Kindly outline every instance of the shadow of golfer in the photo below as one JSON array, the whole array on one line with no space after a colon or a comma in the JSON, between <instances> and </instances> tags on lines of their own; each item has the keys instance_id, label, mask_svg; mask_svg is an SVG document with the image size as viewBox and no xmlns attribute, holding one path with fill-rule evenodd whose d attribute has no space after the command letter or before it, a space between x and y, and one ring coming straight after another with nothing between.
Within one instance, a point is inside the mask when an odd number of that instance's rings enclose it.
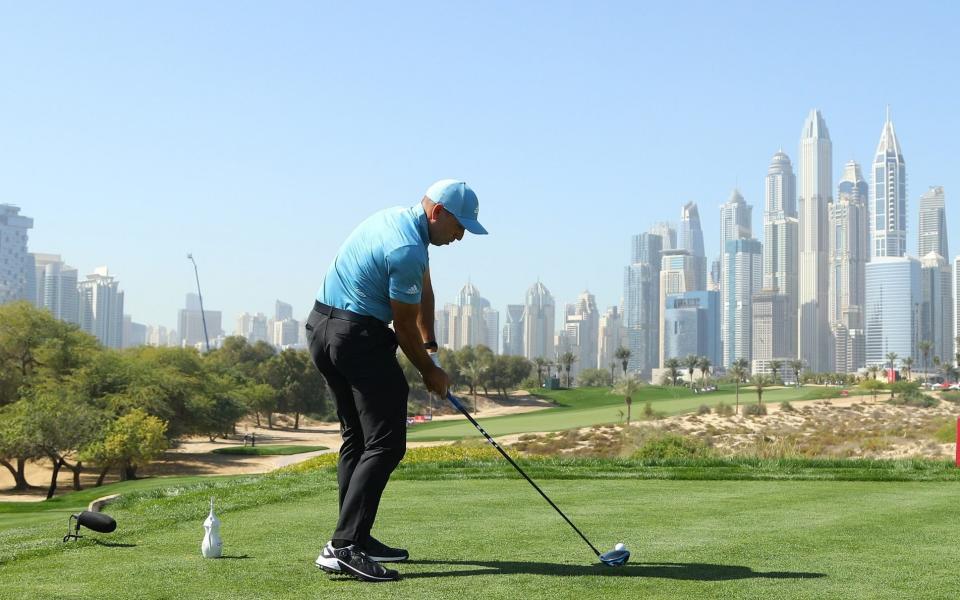
<instances>
[{"instance_id":1,"label":"shadow of golfer","mask_svg":"<svg viewBox=\"0 0 960 600\"><path fill-rule=\"evenodd\" d=\"M680 580L719 581L755 578L768 579L808 579L826 577L825 573L795 572L759 572L745 566L710 564L706 563L638 563L612 568L597 564L588 566L550 563L497 561L465 561L411 560L405 564L430 565L449 565L479 567L470 569L413 573L403 573L402 578L407 579L458 576L517 574L568 576L646 577Z\"/></svg>"},{"instance_id":2,"label":"shadow of golfer","mask_svg":"<svg viewBox=\"0 0 960 600\"><path fill-rule=\"evenodd\" d=\"M128 548L136 547L136 544L131 544L115 542L109 542L91 538L91 540L95 545L107 547Z\"/></svg>"}]
</instances>

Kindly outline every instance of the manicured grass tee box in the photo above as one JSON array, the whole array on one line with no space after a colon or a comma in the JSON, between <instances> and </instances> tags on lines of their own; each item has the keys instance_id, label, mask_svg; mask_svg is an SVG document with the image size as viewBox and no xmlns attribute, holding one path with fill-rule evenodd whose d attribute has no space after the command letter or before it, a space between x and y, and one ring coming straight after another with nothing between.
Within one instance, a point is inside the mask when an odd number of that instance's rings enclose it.
<instances>
[{"instance_id":1,"label":"manicured grass tee box","mask_svg":"<svg viewBox=\"0 0 960 600\"><path fill-rule=\"evenodd\" d=\"M620 568L601 567L579 539L523 480L476 478L459 466L484 464L483 460L463 460L444 470L444 463L416 465L451 475L441 479L405 479L403 470L387 488L375 532L382 540L410 548L412 561L397 566L404 578L395 584L372 585L323 575L312 563L334 524L337 508L336 483L330 468L284 471L271 475L220 480L133 494L109 511L120 524L115 535L91 535L77 543L60 544L61 523L0 531L0 598L331 598L335 597L398 598L951 598L960 595L960 579L954 575L960 553L954 541L960 483L953 481L783 481L649 480L617 477L618 470L595 460L597 479L539 479L541 486L590 537L605 546L624 541L633 553L630 564ZM200 556L201 527L210 495L216 496L226 558L207 561ZM943 463L888 463L863 463L867 469L939 474L948 477Z\"/></svg>"}]
</instances>

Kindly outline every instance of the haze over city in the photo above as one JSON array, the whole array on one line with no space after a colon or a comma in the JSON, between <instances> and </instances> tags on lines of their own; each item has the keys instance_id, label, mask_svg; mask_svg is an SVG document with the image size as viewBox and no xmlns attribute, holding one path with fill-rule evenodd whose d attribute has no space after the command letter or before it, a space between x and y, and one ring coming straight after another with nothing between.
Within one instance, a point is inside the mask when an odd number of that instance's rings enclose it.
<instances>
[{"instance_id":1,"label":"haze over city","mask_svg":"<svg viewBox=\"0 0 960 600\"><path fill-rule=\"evenodd\" d=\"M720 255L719 207L737 187L754 210L754 235L762 237L763 183L771 157L781 147L796 163L801 127L811 108L820 109L831 130L834 189L848 159L870 165L889 105L908 166L908 253L916 254L917 199L932 185L946 188L948 229L957 232L960 216L950 205L959 182L951 145L960 132L955 110L956 8L875 3L859 8L812 2L800 7L760 7L754 4L643 8L622 4L593 8L539 4L451 7L444 3L370 6L289 3L283 11L252 4L136 6L102 3L92 6L8 6L0 20L0 70L11 93L0 96L0 203L14 204L35 221L29 236L30 252L59 254L83 276L106 264L125 292L125 312L141 323L176 327L176 313L195 286L188 251L198 259L206 308L223 312L223 329L230 333L240 312L272 312L276 298L293 304L295 318L305 317L330 258L354 225L379 207L415 204L433 180L462 177L476 189L489 235L430 252L438 304L452 302L468 278L497 310L523 301L524 292L539 278L561 306L589 288L601 309L620 303L631 237L660 221L678 222L683 204L698 203L708 261Z\"/></svg>"}]
</instances>

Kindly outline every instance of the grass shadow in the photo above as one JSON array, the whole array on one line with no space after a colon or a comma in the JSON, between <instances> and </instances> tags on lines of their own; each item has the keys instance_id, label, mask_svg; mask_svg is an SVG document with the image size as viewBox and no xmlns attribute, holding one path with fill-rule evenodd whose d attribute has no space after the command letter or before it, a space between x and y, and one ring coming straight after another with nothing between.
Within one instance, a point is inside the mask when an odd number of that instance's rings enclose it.
<instances>
[{"instance_id":1,"label":"grass shadow","mask_svg":"<svg viewBox=\"0 0 960 600\"><path fill-rule=\"evenodd\" d=\"M804 572L783 572L779 571L761 572L745 566L712 564L708 563L641 563L612 568L597 564L587 566L551 563L500 561L466 561L412 560L405 563L416 565L445 565L479 567L471 569L461 569L450 571L437 571L403 574L404 579L482 575L515 574L526 574L556 576L576 576L597 575L615 577L641 577L683 580L708 581L721 581L756 578L761 579L810 579L826 577L826 573Z\"/></svg>"}]
</instances>

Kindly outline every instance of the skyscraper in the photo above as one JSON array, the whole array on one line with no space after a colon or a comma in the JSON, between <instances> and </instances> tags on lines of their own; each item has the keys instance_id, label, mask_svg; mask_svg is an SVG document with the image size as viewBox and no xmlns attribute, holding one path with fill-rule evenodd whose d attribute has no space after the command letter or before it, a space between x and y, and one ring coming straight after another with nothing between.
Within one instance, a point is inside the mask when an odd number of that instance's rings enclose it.
<instances>
[{"instance_id":1,"label":"skyscraper","mask_svg":"<svg viewBox=\"0 0 960 600\"><path fill-rule=\"evenodd\" d=\"M667 296L664 323L664 347L665 357L682 359L690 355L708 358L713 366L720 366L722 359L720 339L720 306L719 291L690 291Z\"/></svg>"},{"instance_id":2,"label":"skyscraper","mask_svg":"<svg viewBox=\"0 0 960 600\"><path fill-rule=\"evenodd\" d=\"M568 304L566 308L565 326L566 338L570 344L570 349L578 359L571 369L571 376L575 376L585 368L596 368L598 357L599 313L594 295L588 291L584 291L573 304Z\"/></svg>"},{"instance_id":3,"label":"skyscraper","mask_svg":"<svg viewBox=\"0 0 960 600\"><path fill-rule=\"evenodd\" d=\"M875 154L873 165L873 181L871 190L872 216L871 223L872 245L872 257L906 256L906 173L903 155L888 110L887 116Z\"/></svg>"},{"instance_id":4,"label":"skyscraper","mask_svg":"<svg viewBox=\"0 0 960 600\"><path fill-rule=\"evenodd\" d=\"M620 362L616 357L617 350L621 347L626 347L623 325L623 315L617 306L612 306L599 318L598 333L598 361L597 368L605 369L613 366L612 373L620 372L621 368Z\"/></svg>"},{"instance_id":5,"label":"skyscraper","mask_svg":"<svg viewBox=\"0 0 960 600\"><path fill-rule=\"evenodd\" d=\"M523 356L524 352L523 335L523 327L524 305L507 305L506 310L506 321L503 328L502 354L516 356Z\"/></svg>"},{"instance_id":6,"label":"skyscraper","mask_svg":"<svg viewBox=\"0 0 960 600\"><path fill-rule=\"evenodd\" d=\"M699 274L697 257L693 257L686 249L663 251L661 261L657 326L659 331L658 346L659 366L662 367L666 358L665 351L664 326L665 312L667 307L666 296L684 293L697 290Z\"/></svg>"},{"instance_id":7,"label":"skyscraper","mask_svg":"<svg viewBox=\"0 0 960 600\"><path fill-rule=\"evenodd\" d=\"M921 258L920 305L919 339L932 342L931 355L939 357L945 362L952 362L954 352L953 327L953 306L951 272L949 265L945 259L936 252L932 251Z\"/></svg>"},{"instance_id":8,"label":"skyscraper","mask_svg":"<svg viewBox=\"0 0 960 600\"><path fill-rule=\"evenodd\" d=\"M36 276L32 258L27 249L27 231L33 227L33 219L19 214L20 208L7 204L0 204L0 304L20 300L35 300L35 286L29 286Z\"/></svg>"},{"instance_id":9,"label":"skyscraper","mask_svg":"<svg viewBox=\"0 0 960 600\"><path fill-rule=\"evenodd\" d=\"M659 365L659 335L660 325L659 300L661 256L663 249L663 239L661 235L648 232L633 236L631 242L631 263L625 268L624 279L624 310L623 321L625 329L626 343L623 345L631 351L628 366L629 371L648 377L652 369ZM670 229L660 229L669 236Z\"/></svg>"},{"instance_id":10,"label":"skyscraper","mask_svg":"<svg viewBox=\"0 0 960 600\"><path fill-rule=\"evenodd\" d=\"M866 304L865 317L866 339L866 365L887 365L887 354L894 351L900 360L910 356L917 360L918 327L920 302L920 262L912 257L874 257L866 266L865 276Z\"/></svg>"},{"instance_id":11,"label":"skyscraper","mask_svg":"<svg viewBox=\"0 0 960 600\"><path fill-rule=\"evenodd\" d=\"M275 314L274 319L277 321L281 321L287 319L293 319L293 309L291 305L278 299L275 302Z\"/></svg>"},{"instance_id":12,"label":"skyscraper","mask_svg":"<svg viewBox=\"0 0 960 600\"><path fill-rule=\"evenodd\" d=\"M79 305L78 274L76 269L65 264L59 255L43 254L33 254L35 269L35 305L39 308L43 308L51 312L56 319L79 325Z\"/></svg>"},{"instance_id":13,"label":"skyscraper","mask_svg":"<svg viewBox=\"0 0 960 600\"><path fill-rule=\"evenodd\" d=\"M682 207L679 240L679 248L687 250L692 258L693 265L696 270L695 278L692 284L694 290L706 290L707 270L702 228L697 203L689 202Z\"/></svg>"},{"instance_id":14,"label":"skyscraper","mask_svg":"<svg viewBox=\"0 0 960 600\"><path fill-rule=\"evenodd\" d=\"M216 345L216 339L222 335L222 311L205 310L201 312L199 295L192 293L186 293L185 308L178 311L178 328L179 346L184 347L205 347L204 316L206 323L206 334L210 341L211 348ZM269 328L264 334L269 338L270 334Z\"/></svg>"},{"instance_id":15,"label":"skyscraper","mask_svg":"<svg viewBox=\"0 0 960 600\"><path fill-rule=\"evenodd\" d=\"M451 349L456 350L468 346L486 345L487 330L484 318L484 308L490 305L480 295L478 290L473 284L468 282L460 290L456 304L447 305L448 315L448 337L447 344Z\"/></svg>"},{"instance_id":16,"label":"skyscraper","mask_svg":"<svg viewBox=\"0 0 960 600\"><path fill-rule=\"evenodd\" d=\"M98 267L94 273L87 276L87 280L79 283L79 309L81 329L94 336L106 347L118 349L122 348L124 292L119 291L119 284L114 277L110 275L106 267Z\"/></svg>"},{"instance_id":17,"label":"skyscraper","mask_svg":"<svg viewBox=\"0 0 960 600\"><path fill-rule=\"evenodd\" d=\"M752 237L752 207L746 203L739 190L733 189L728 201L721 206L721 248L725 248L728 240L745 239Z\"/></svg>"},{"instance_id":18,"label":"skyscraper","mask_svg":"<svg viewBox=\"0 0 960 600\"><path fill-rule=\"evenodd\" d=\"M661 250L672 250L678 248L677 237L677 231L673 224L669 222L658 222L649 228L648 232L653 235L658 235L661 239Z\"/></svg>"},{"instance_id":19,"label":"skyscraper","mask_svg":"<svg viewBox=\"0 0 960 600\"><path fill-rule=\"evenodd\" d=\"M829 283L828 310L832 339L833 370L837 372L852 372L865 366L864 308L865 296L865 270L869 257L869 218L867 210L868 186L861 173L859 164L850 160L845 166L843 176L838 186L837 200L830 205L829 216L830 279Z\"/></svg>"},{"instance_id":20,"label":"skyscraper","mask_svg":"<svg viewBox=\"0 0 960 600\"><path fill-rule=\"evenodd\" d=\"M920 197L919 206L919 256L924 257L932 251L947 259L949 256L945 212L945 197L944 188L940 186L931 187Z\"/></svg>"},{"instance_id":21,"label":"skyscraper","mask_svg":"<svg viewBox=\"0 0 960 600\"><path fill-rule=\"evenodd\" d=\"M553 298L549 290L539 281L528 289L525 297L523 321L524 327L523 337L524 349L523 355L528 359L543 358L549 360L554 360L555 307Z\"/></svg>"},{"instance_id":22,"label":"skyscraper","mask_svg":"<svg viewBox=\"0 0 960 600\"><path fill-rule=\"evenodd\" d=\"M828 207L831 202L832 174L832 145L826 124L819 110L812 110L806 120L801 134L799 170L799 225L798 354L807 369L818 372L831 370L828 316Z\"/></svg>"},{"instance_id":23,"label":"skyscraper","mask_svg":"<svg viewBox=\"0 0 960 600\"><path fill-rule=\"evenodd\" d=\"M738 359L752 360L752 297L760 291L762 282L762 244L754 239L728 240L724 257L724 275L721 319L722 319L723 366L728 366Z\"/></svg>"},{"instance_id":24,"label":"skyscraper","mask_svg":"<svg viewBox=\"0 0 960 600\"><path fill-rule=\"evenodd\" d=\"M796 206L796 180L790 159L781 149L773 155L765 181L765 190L763 256L763 279L762 288L766 293L784 295L784 301L769 300L777 305L765 307L765 314L777 312L783 307L786 311L785 318L772 324L771 334L774 338L754 352L754 360L792 359L797 357L797 337L799 234L799 223ZM768 348L776 354L767 356L763 353Z\"/></svg>"}]
</instances>

